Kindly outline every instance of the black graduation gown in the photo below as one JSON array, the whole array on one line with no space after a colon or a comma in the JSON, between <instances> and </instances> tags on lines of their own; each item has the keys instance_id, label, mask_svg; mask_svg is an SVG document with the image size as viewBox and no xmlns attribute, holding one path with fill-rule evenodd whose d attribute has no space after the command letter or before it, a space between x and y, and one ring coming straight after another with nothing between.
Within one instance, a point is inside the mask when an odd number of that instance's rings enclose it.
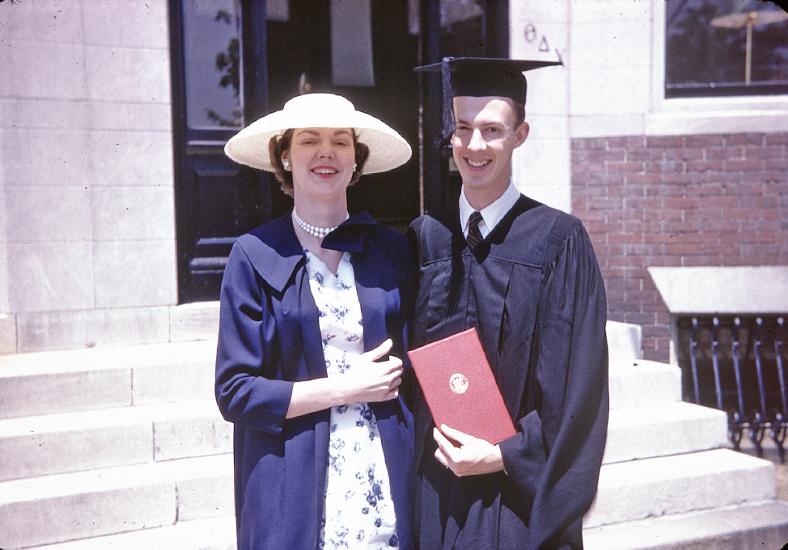
<instances>
[{"instance_id":1,"label":"black graduation gown","mask_svg":"<svg viewBox=\"0 0 788 550\"><path fill-rule=\"evenodd\" d=\"M413 346L420 346L476 325L487 357L518 433L500 444L506 473L457 478L433 457L432 418L419 391L414 398L418 473L416 518L422 550L447 549L545 549L582 547L581 521L595 494L607 430L608 395L605 291L600 271L587 233L578 219L522 196L473 254L466 248L456 208L438 216L425 215L413 222L408 232L417 253L420 272L413 327Z\"/></svg>"}]
</instances>

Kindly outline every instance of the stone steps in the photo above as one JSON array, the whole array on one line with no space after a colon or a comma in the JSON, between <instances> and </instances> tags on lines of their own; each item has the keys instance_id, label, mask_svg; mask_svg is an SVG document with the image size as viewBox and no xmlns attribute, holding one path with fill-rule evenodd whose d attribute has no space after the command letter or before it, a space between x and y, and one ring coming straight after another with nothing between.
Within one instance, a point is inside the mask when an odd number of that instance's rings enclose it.
<instances>
[{"instance_id":1,"label":"stone steps","mask_svg":"<svg viewBox=\"0 0 788 550\"><path fill-rule=\"evenodd\" d=\"M0 542L0 548L103 549L145 548L234 549L231 437L232 426L221 419L212 396L215 340L35 353L0 357ZM585 521L588 548L706 548L703 543L766 537L771 541L785 534L784 504L774 500L774 469L770 463L720 448L727 446L725 413L681 402L681 377L679 368L639 359L640 333L635 326L611 323L611 412L607 445L597 498ZM731 518L715 525L708 519L718 513ZM678 539L664 529L684 533Z\"/></svg>"},{"instance_id":2,"label":"stone steps","mask_svg":"<svg viewBox=\"0 0 788 550\"><path fill-rule=\"evenodd\" d=\"M231 425L221 418L213 401L201 401L137 406L0 420L0 454L4 459L0 464L0 481L28 477L231 452ZM661 405L615 409L611 411L607 445L604 459L606 463L724 447L727 443L723 412L680 402Z\"/></svg>"},{"instance_id":3,"label":"stone steps","mask_svg":"<svg viewBox=\"0 0 788 550\"><path fill-rule=\"evenodd\" d=\"M678 367L641 359L626 363L611 364L609 374L610 409L650 405L681 401L681 372Z\"/></svg>"},{"instance_id":4,"label":"stone steps","mask_svg":"<svg viewBox=\"0 0 788 550\"><path fill-rule=\"evenodd\" d=\"M176 522L233 515L232 472L232 454L214 456L167 461L21 479L0 483L0 547L5 549L26 547L172 525Z\"/></svg>"},{"instance_id":5,"label":"stone steps","mask_svg":"<svg viewBox=\"0 0 788 550\"><path fill-rule=\"evenodd\" d=\"M4 457L0 464L0 481L44 475L217 454L231 452L232 425L220 418L215 402L211 400L147 405L14 418L0 420L0 456Z\"/></svg>"},{"instance_id":6,"label":"stone steps","mask_svg":"<svg viewBox=\"0 0 788 550\"><path fill-rule=\"evenodd\" d=\"M679 514L584 530L584 542L586 550L709 550L745 550L778 549L788 538L788 503L769 501L757 503L699 512ZM129 550L171 548L181 550L235 550L234 518L229 517L178 522L174 525L49 545L31 547L40 550Z\"/></svg>"},{"instance_id":7,"label":"stone steps","mask_svg":"<svg viewBox=\"0 0 788 550\"><path fill-rule=\"evenodd\" d=\"M676 514L593 528L584 529L584 547L588 550L749 550L780 549L788 540L788 502L771 501L752 503L695 512Z\"/></svg>"},{"instance_id":8,"label":"stone steps","mask_svg":"<svg viewBox=\"0 0 788 550\"><path fill-rule=\"evenodd\" d=\"M23 354L0 358L0 397L3 403L0 424L0 454L8 458L0 464L0 480L201 455L230 451L231 426L221 420L213 402L213 342L191 342ZM678 368L642 361L636 367L616 368L611 371L611 400L614 410L624 408L630 411L618 416L641 418L647 423L650 411L639 404L674 401L677 407L688 407L677 401L680 392ZM648 449L632 447L624 440L613 453L615 441L627 438L625 428L611 433L607 462L648 455ZM656 440L641 436L642 445L653 444ZM651 425L651 432L658 431L663 421ZM678 438L679 432L671 429L668 433ZM202 398L203 404L187 401ZM94 449L93 453L83 453L84 448ZM70 409L77 412L58 412Z\"/></svg>"},{"instance_id":9,"label":"stone steps","mask_svg":"<svg viewBox=\"0 0 788 550\"><path fill-rule=\"evenodd\" d=\"M194 400L213 400L213 369L216 345L214 340L182 343L155 344L20 354L0 357L0 419L26 416L111 408L135 405ZM612 365L610 372L611 408L637 406L681 399L681 381L679 368L644 360L633 360Z\"/></svg>"},{"instance_id":10,"label":"stone steps","mask_svg":"<svg viewBox=\"0 0 788 550\"><path fill-rule=\"evenodd\" d=\"M638 407L617 408L610 411L607 440L603 461L605 464L630 460L694 452L718 448L728 447L726 414L721 411L684 402L677 401Z\"/></svg>"},{"instance_id":11,"label":"stone steps","mask_svg":"<svg viewBox=\"0 0 788 550\"><path fill-rule=\"evenodd\" d=\"M37 550L155 550L163 549L180 550L235 550L235 519L231 516L187 521L179 521L173 525L93 538L41 546L31 547Z\"/></svg>"},{"instance_id":12,"label":"stone steps","mask_svg":"<svg viewBox=\"0 0 788 550\"><path fill-rule=\"evenodd\" d=\"M232 514L232 473L231 454L168 461L22 479L0 482L0 548L25 547L170 525L176 522ZM597 498L584 521L588 528L634 521L671 514L724 507L736 504L765 501L774 498L774 471L771 463L727 450L709 451L603 465Z\"/></svg>"},{"instance_id":13,"label":"stone steps","mask_svg":"<svg viewBox=\"0 0 788 550\"><path fill-rule=\"evenodd\" d=\"M18 354L0 357L0 418L82 411L142 404L208 399L213 399L213 367L216 350L215 340L183 343L154 344Z\"/></svg>"},{"instance_id":14,"label":"stone steps","mask_svg":"<svg viewBox=\"0 0 788 550\"><path fill-rule=\"evenodd\" d=\"M776 491L774 466L770 462L725 449L713 450L609 464L602 466L596 499L583 521L586 528L632 521L653 517L728 506L736 504L774 499Z\"/></svg>"}]
</instances>

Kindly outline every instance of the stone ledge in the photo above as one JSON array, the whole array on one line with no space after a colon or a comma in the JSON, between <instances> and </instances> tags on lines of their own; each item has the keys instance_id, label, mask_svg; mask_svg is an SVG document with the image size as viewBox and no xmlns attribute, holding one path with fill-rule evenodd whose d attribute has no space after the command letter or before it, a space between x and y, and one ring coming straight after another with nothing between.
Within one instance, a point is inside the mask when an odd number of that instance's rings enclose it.
<instances>
[{"instance_id":1,"label":"stone ledge","mask_svg":"<svg viewBox=\"0 0 788 550\"><path fill-rule=\"evenodd\" d=\"M215 339L217 335L219 326L219 302L214 300L209 302L198 302L170 307L170 341L175 342Z\"/></svg>"},{"instance_id":2,"label":"stone ledge","mask_svg":"<svg viewBox=\"0 0 788 550\"><path fill-rule=\"evenodd\" d=\"M649 267L648 271L671 314L778 314L788 312L788 266L743 266L741 267Z\"/></svg>"},{"instance_id":3,"label":"stone ledge","mask_svg":"<svg viewBox=\"0 0 788 550\"><path fill-rule=\"evenodd\" d=\"M214 340L218 332L219 320L219 301L212 301L170 306L123 307L115 308L12 313L0 315L0 356L17 353L156 343Z\"/></svg>"},{"instance_id":4,"label":"stone ledge","mask_svg":"<svg viewBox=\"0 0 788 550\"><path fill-rule=\"evenodd\" d=\"M761 109L752 109L731 107L718 110L704 110L693 107L691 103L685 110L668 110L657 113L647 114L645 120L645 134L650 136L655 135L729 134L755 132L775 133L783 131L788 123L788 112L785 108Z\"/></svg>"},{"instance_id":5,"label":"stone ledge","mask_svg":"<svg viewBox=\"0 0 788 550\"><path fill-rule=\"evenodd\" d=\"M162 342L169 341L169 306L153 306L134 308L96 309L17 313L17 352L23 352L94 347L99 346Z\"/></svg>"}]
</instances>

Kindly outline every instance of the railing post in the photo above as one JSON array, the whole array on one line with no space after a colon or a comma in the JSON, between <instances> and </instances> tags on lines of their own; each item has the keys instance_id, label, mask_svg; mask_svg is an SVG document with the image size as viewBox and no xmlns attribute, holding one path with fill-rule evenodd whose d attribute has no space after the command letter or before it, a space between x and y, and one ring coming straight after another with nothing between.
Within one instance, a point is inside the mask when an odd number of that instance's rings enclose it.
<instances>
[{"instance_id":1,"label":"railing post","mask_svg":"<svg viewBox=\"0 0 788 550\"><path fill-rule=\"evenodd\" d=\"M698 372L697 357L696 357L698 346L699 322L697 317L692 317L691 322L692 326L689 341L689 350L693 382L694 402L700 405L700 390Z\"/></svg>"},{"instance_id":2,"label":"railing post","mask_svg":"<svg viewBox=\"0 0 788 550\"><path fill-rule=\"evenodd\" d=\"M725 411L721 381L719 359L720 348L719 337L720 319L715 316L712 320L712 364L714 376L717 408L720 410ZM740 411L732 410L728 410L728 436L735 450L739 450L742 433L742 426L743 416Z\"/></svg>"},{"instance_id":3,"label":"railing post","mask_svg":"<svg viewBox=\"0 0 788 550\"><path fill-rule=\"evenodd\" d=\"M775 443L781 462L785 461L785 441L788 437L788 379L783 348L786 337L785 316L764 317L756 316L690 316L678 319L679 341L683 343L679 351L679 359L685 384L684 399L706 406L710 406L726 412L728 420L728 437L734 450L740 450L742 437L747 436L759 457L764 456L763 438L768 434ZM773 344L776 378L771 372L771 348ZM705 344L710 340L710 366L707 361ZM713 377L714 397L711 396L711 381ZM730 329L730 348L726 341ZM776 395L779 389L779 403Z\"/></svg>"},{"instance_id":4,"label":"railing post","mask_svg":"<svg viewBox=\"0 0 788 550\"><path fill-rule=\"evenodd\" d=\"M771 430L771 435L777 447L781 463L785 463L785 457L784 442L788 425L788 397L786 393L786 387L782 352L784 333L784 319L780 316L777 320L777 324L774 341L775 361L778 376L782 409L776 413L775 419L772 423Z\"/></svg>"},{"instance_id":5,"label":"railing post","mask_svg":"<svg viewBox=\"0 0 788 550\"><path fill-rule=\"evenodd\" d=\"M745 410L742 379L741 373L740 352L739 332L741 320L737 317L734 319L731 331L731 349L737 393L737 398L738 412L739 416L742 420L746 417Z\"/></svg>"},{"instance_id":6,"label":"railing post","mask_svg":"<svg viewBox=\"0 0 788 550\"><path fill-rule=\"evenodd\" d=\"M750 438L754 445L759 458L763 456L763 449L761 444L764 436L765 429L770 426L766 411L767 406L766 399L761 358L761 330L763 322L761 317L757 317L752 331L753 347L758 387L759 407L754 411L753 420L750 427ZM735 357L736 362L739 357ZM740 321L737 317L736 321Z\"/></svg>"},{"instance_id":7,"label":"railing post","mask_svg":"<svg viewBox=\"0 0 788 550\"><path fill-rule=\"evenodd\" d=\"M723 397L720 374L719 363L719 338L718 340L719 319L715 316L712 321L712 362L714 377L717 408L720 410L725 410L723 403Z\"/></svg>"}]
</instances>

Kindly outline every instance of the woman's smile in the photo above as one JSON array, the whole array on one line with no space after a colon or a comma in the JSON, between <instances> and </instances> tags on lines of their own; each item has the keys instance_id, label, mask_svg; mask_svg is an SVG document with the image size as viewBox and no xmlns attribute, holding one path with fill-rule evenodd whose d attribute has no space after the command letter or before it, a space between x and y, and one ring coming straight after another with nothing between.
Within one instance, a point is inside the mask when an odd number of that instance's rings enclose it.
<instances>
[{"instance_id":1,"label":"woman's smile","mask_svg":"<svg viewBox=\"0 0 788 550\"><path fill-rule=\"evenodd\" d=\"M324 178L330 178L339 173L338 169L332 166L326 165L319 165L310 169L311 172L319 177Z\"/></svg>"}]
</instances>

